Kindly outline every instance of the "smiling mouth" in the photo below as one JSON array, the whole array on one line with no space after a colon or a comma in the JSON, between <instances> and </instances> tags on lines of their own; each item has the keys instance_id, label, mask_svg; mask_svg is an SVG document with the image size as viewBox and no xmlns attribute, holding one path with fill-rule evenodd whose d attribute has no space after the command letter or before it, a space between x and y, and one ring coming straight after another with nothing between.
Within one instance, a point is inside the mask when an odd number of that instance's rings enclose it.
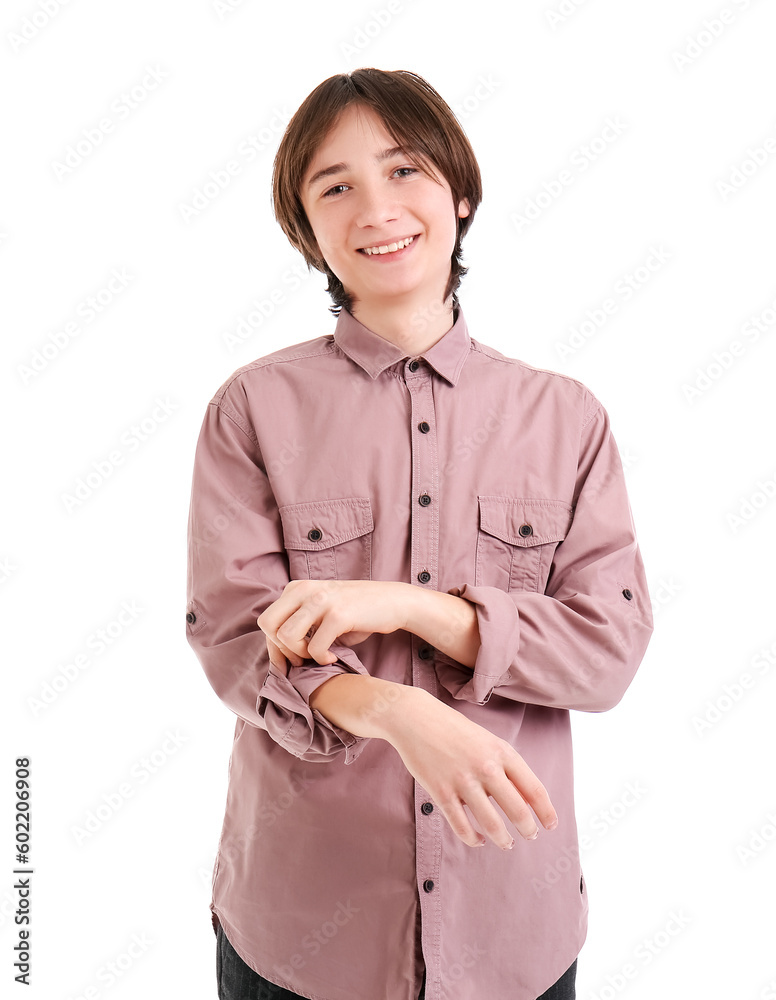
<instances>
[{"instance_id":1,"label":"smiling mouth","mask_svg":"<svg viewBox=\"0 0 776 1000\"><path fill-rule=\"evenodd\" d=\"M371 256L376 255L389 255L400 251L413 243L419 233L394 242L386 244L381 244L363 248L359 248L358 252Z\"/></svg>"}]
</instances>

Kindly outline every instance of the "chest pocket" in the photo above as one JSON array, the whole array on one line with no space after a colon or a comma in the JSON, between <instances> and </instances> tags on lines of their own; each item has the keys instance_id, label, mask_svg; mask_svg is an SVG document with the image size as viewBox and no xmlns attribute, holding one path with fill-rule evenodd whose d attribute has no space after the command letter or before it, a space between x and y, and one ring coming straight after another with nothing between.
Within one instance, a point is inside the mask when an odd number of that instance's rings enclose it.
<instances>
[{"instance_id":1,"label":"chest pocket","mask_svg":"<svg viewBox=\"0 0 776 1000\"><path fill-rule=\"evenodd\" d=\"M324 579L371 580L372 541L374 528L370 499L366 497L350 497L306 502L279 507L285 546L289 561L290 579Z\"/></svg>"},{"instance_id":2,"label":"chest pocket","mask_svg":"<svg viewBox=\"0 0 776 1000\"><path fill-rule=\"evenodd\" d=\"M523 590L544 592L549 575L553 555L558 544L565 538L573 518L573 507L562 501L547 499L513 498L498 496L479 496L479 525L476 556L476 585L493 586L505 591Z\"/></svg>"}]
</instances>

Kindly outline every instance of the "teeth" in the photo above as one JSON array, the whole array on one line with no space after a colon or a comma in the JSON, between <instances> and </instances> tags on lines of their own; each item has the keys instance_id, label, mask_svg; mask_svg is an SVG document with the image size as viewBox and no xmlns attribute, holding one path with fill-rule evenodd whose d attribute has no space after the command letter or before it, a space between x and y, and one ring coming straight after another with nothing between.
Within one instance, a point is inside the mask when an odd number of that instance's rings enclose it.
<instances>
[{"instance_id":1,"label":"teeth","mask_svg":"<svg viewBox=\"0 0 776 1000\"><path fill-rule=\"evenodd\" d=\"M414 240L414 235L401 241L387 245L364 248L364 252L368 255L379 254L392 253L407 246Z\"/></svg>"}]
</instances>

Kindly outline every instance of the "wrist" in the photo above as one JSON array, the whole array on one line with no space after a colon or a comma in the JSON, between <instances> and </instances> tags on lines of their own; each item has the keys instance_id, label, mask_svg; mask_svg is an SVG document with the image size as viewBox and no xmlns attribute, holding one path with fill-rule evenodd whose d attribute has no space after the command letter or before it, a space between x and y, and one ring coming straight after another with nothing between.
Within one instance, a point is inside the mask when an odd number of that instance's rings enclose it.
<instances>
[{"instance_id":1,"label":"wrist","mask_svg":"<svg viewBox=\"0 0 776 1000\"><path fill-rule=\"evenodd\" d=\"M327 678L309 697L310 707L317 711L335 725L361 737L378 737L390 742L412 714L411 707L419 697L429 693L420 689L375 677L346 673Z\"/></svg>"},{"instance_id":2,"label":"wrist","mask_svg":"<svg viewBox=\"0 0 776 1000\"><path fill-rule=\"evenodd\" d=\"M415 707L424 696L430 697L429 693L424 690L410 685L373 678L375 682L374 697L362 712L362 728L369 730L371 734L385 740L393 745L395 740L405 728L412 718Z\"/></svg>"},{"instance_id":3,"label":"wrist","mask_svg":"<svg viewBox=\"0 0 776 1000\"><path fill-rule=\"evenodd\" d=\"M435 597L440 593L436 591L429 591L424 588L411 584L403 583L404 592L402 606L403 626L404 630L424 639L421 633L427 628L429 618L436 608Z\"/></svg>"}]
</instances>

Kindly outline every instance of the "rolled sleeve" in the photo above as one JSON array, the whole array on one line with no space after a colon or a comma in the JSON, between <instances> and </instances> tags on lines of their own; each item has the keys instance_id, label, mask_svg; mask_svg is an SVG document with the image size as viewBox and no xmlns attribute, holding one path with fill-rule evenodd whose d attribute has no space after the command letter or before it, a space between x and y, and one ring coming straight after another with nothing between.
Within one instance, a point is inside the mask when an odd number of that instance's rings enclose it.
<instances>
[{"instance_id":1,"label":"rolled sleeve","mask_svg":"<svg viewBox=\"0 0 776 1000\"><path fill-rule=\"evenodd\" d=\"M493 693L526 703L595 712L609 710L621 700L643 658L653 630L653 618L644 567L637 540L619 454L604 407L593 396L594 402L582 428L571 525L554 552L545 593L522 590L507 592L494 587L465 585L447 591L474 603L482 642L473 668L468 668L438 652L434 663L440 683L454 696L483 705Z\"/></svg>"},{"instance_id":2,"label":"rolled sleeve","mask_svg":"<svg viewBox=\"0 0 776 1000\"><path fill-rule=\"evenodd\" d=\"M475 663L472 668L467 668L440 651L435 654L437 676L444 687L456 698L479 704L487 703L496 685L507 681L510 667L519 648L519 616L515 605L509 594L496 588L466 585L451 588L446 592L472 602L476 612L480 641Z\"/></svg>"},{"instance_id":3,"label":"rolled sleeve","mask_svg":"<svg viewBox=\"0 0 776 1000\"><path fill-rule=\"evenodd\" d=\"M188 526L187 638L215 692L230 710L250 725L265 730L280 746L304 760L327 761L344 756L348 764L362 751L365 740L334 726L309 705L309 695L329 677L346 672L368 673L351 647L332 643L331 650L338 658L334 664L320 665L310 660L308 665L290 669L288 678L271 667L266 640L256 620L281 595L290 578L280 516L264 466L257 438L245 414L221 395L218 402L210 401L196 446Z\"/></svg>"},{"instance_id":4,"label":"rolled sleeve","mask_svg":"<svg viewBox=\"0 0 776 1000\"><path fill-rule=\"evenodd\" d=\"M287 676L270 663L267 675L258 697L257 710L265 722L267 729L280 746L302 759L313 762L323 762L344 753L344 763L349 764L357 759L369 738L355 735L335 725L310 704L310 698L315 690L327 680L344 672L368 673L349 647L334 643L330 647L330 651L339 657L335 663L322 665L310 659L300 666L289 666Z\"/></svg>"}]
</instances>

